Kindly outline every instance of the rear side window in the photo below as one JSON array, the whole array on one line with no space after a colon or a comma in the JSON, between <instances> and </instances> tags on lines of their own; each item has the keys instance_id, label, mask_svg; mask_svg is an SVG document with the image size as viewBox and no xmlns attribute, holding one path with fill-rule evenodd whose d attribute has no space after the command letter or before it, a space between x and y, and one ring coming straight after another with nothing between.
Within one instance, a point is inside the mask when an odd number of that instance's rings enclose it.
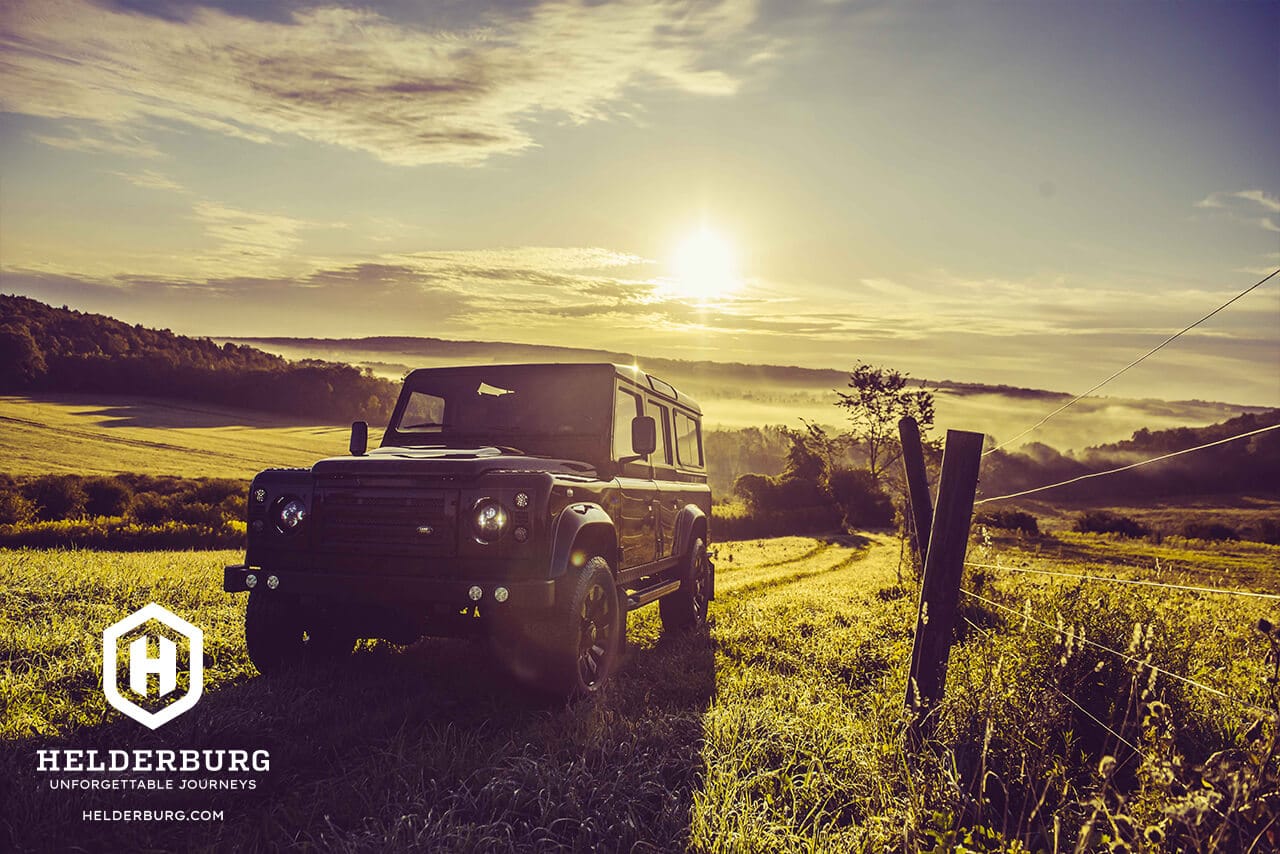
<instances>
[{"instance_id":1,"label":"rear side window","mask_svg":"<svg viewBox=\"0 0 1280 854\"><path fill-rule=\"evenodd\" d=\"M676 410L675 419L676 445L678 458L681 465L699 467L703 465L702 449L699 423L682 412Z\"/></svg>"},{"instance_id":2,"label":"rear side window","mask_svg":"<svg viewBox=\"0 0 1280 854\"><path fill-rule=\"evenodd\" d=\"M657 446L650 463L671 465L673 461L672 450L670 440L671 427L669 409L665 406L648 400L647 405L648 409L647 414L653 417L655 421L657 436Z\"/></svg>"},{"instance_id":3,"label":"rear side window","mask_svg":"<svg viewBox=\"0 0 1280 854\"><path fill-rule=\"evenodd\" d=\"M633 454L631 439L632 435L632 420L640 414L639 396L619 388L616 394L615 401L613 436L613 458L617 460Z\"/></svg>"}]
</instances>

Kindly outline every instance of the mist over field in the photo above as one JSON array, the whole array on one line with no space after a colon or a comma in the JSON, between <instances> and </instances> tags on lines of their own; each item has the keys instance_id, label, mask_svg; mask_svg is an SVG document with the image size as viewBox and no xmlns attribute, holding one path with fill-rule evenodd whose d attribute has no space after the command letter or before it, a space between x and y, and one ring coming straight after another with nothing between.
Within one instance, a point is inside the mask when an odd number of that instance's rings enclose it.
<instances>
[{"instance_id":1,"label":"mist over field","mask_svg":"<svg viewBox=\"0 0 1280 854\"><path fill-rule=\"evenodd\" d=\"M803 367L663 359L598 350L489 342L451 341L428 338L309 339L296 338L216 338L249 345L294 360L311 358L350 363L396 382L414 368L483 363L601 361L632 363L670 382L701 404L707 428L732 430L769 425L799 426L801 419L832 427L840 426L842 415L834 406L836 388L844 391L852 365L818 369ZM1039 442L1065 452L1127 439L1137 430L1205 426L1245 413L1260 413L1266 408L1224 402L1135 399L1101 396L1084 399L1019 443ZM936 390L937 428L979 431L998 442L1007 440L1071 398L1064 392L966 383L960 365L956 376L944 378L912 378Z\"/></svg>"}]
</instances>

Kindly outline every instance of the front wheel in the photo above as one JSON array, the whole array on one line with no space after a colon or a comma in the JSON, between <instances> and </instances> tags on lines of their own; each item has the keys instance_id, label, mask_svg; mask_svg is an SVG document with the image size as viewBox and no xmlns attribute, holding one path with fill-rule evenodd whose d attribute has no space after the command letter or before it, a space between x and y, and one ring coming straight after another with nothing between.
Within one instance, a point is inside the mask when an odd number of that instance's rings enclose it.
<instances>
[{"instance_id":1,"label":"front wheel","mask_svg":"<svg viewBox=\"0 0 1280 854\"><path fill-rule=\"evenodd\" d=\"M619 595L610 566L604 557L594 556L576 571L576 577L570 575L569 594L557 609L555 632L558 640L550 655L548 674L550 686L569 697L598 693L615 668L621 650L624 622Z\"/></svg>"},{"instance_id":2,"label":"front wheel","mask_svg":"<svg viewBox=\"0 0 1280 854\"><path fill-rule=\"evenodd\" d=\"M661 599L659 603L660 615L665 632L681 631L700 630L706 626L712 583L712 565L703 539L697 538L693 543L683 571L679 590Z\"/></svg>"}]
</instances>

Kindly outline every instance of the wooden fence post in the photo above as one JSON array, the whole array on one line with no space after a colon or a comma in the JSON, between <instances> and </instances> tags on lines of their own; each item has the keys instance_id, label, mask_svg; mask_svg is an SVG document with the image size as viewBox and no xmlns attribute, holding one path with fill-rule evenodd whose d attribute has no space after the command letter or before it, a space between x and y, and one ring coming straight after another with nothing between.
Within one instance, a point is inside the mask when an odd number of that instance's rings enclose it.
<instances>
[{"instance_id":1,"label":"wooden fence post","mask_svg":"<svg viewBox=\"0 0 1280 854\"><path fill-rule=\"evenodd\" d=\"M901 419L898 424L911 518L913 545L921 567L925 565L927 548L929 543L933 511L927 478L918 423L914 418L908 416Z\"/></svg>"},{"instance_id":2,"label":"wooden fence post","mask_svg":"<svg viewBox=\"0 0 1280 854\"><path fill-rule=\"evenodd\" d=\"M944 693L947 662L956 620L960 584L964 566L984 436L980 433L952 430L947 432L937 498L928 545L908 682L906 702L915 712L910 735L913 750L933 725L928 713Z\"/></svg>"}]
</instances>

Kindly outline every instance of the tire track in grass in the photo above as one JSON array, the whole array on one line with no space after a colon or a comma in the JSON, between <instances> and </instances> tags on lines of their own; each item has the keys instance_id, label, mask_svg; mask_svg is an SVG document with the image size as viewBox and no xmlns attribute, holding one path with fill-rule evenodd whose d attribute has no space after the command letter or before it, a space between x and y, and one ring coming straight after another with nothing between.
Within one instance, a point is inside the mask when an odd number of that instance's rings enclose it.
<instances>
[{"instance_id":1,"label":"tire track in grass","mask_svg":"<svg viewBox=\"0 0 1280 854\"><path fill-rule=\"evenodd\" d=\"M728 584L717 584L717 593L729 593L736 597L751 596L769 589L845 569L865 559L870 552L870 547L861 549L849 549L847 554L834 564L817 568L803 569L780 575L771 573L762 578L747 580L731 577ZM756 567L746 571L754 574L761 569L774 569L798 562L793 560L766 567ZM830 551L843 548L831 543L822 548L815 550L815 554L824 554Z\"/></svg>"}]
</instances>

